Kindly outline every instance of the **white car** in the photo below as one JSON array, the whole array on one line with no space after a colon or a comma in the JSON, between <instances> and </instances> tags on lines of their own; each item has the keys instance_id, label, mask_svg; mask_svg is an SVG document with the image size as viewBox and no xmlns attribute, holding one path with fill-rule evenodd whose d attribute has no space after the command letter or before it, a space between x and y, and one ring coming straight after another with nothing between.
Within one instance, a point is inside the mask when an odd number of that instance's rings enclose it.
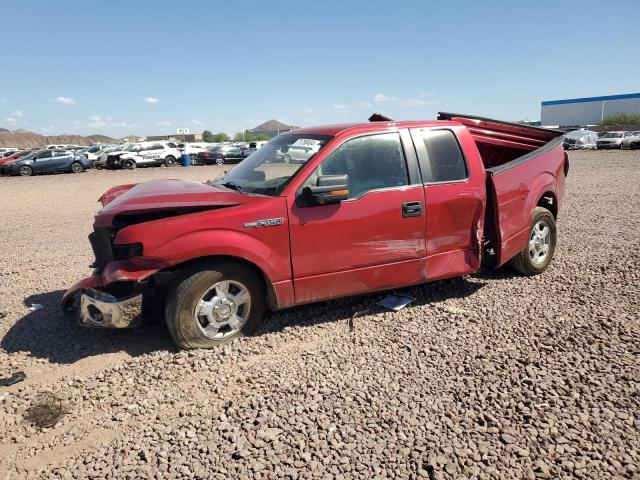
<instances>
[{"instance_id":1,"label":"white car","mask_svg":"<svg viewBox=\"0 0 640 480\"><path fill-rule=\"evenodd\" d=\"M120 168L131 169L141 166L157 166L164 165L168 167L176 165L181 156L181 152L176 143L172 142L144 142L137 144L126 152L120 155ZM112 151L109 156L114 155Z\"/></svg>"},{"instance_id":2,"label":"white car","mask_svg":"<svg viewBox=\"0 0 640 480\"><path fill-rule=\"evenodd\" d=\"M198 156L197 158L198 153L206 151L211 148L217 145L217 143L200 142L198 143L189 143L185 144L189 157L190 155L192 165L198 165Z\"/></svg>"},{"instance_id":3,"label":"white car","mask_svg":"<svg viewBox=\"0 0 640 480\"><path fill-rule=\"evenodd\" d=\"M631 136L623 139L621 143L621 149L632 149L632 141L635 145L640 139L640 130L636 131L631 131Z\"/></svg>"},{"instance_id":4,"label":"white car","mask_svg":"<svg viewBox=\"0 0 640 480\"><path fill-rule=\"evenodd\" d=\"M50 150L67 149L76 147L80 147L78 145L68 144L51 144L44 147L44 149Z\"/></svg>"}]
</instances>

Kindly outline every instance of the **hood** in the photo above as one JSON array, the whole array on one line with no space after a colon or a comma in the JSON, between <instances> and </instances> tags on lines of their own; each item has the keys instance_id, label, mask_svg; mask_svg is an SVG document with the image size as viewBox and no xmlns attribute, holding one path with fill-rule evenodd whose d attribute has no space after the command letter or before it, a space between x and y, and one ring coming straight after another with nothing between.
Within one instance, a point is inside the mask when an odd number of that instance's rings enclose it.
<instances>
[{"instance_id":1,"label":"hood","mask_svg":"<svg viewBox=\"0 0 640 480\"><path fill-rule=\"evenodd\" d=\"M98 214L95 223L95 227L107 227L111 226L115 217L119 215L128 215L163 211L174 212L182 210L191 211L228 207L238 205L247 201L250 197L234 191L197 182L180 180L153 180L139 184L123 186ZM100 198L110 193L113 189Z\"/></svg>"}]
</instances>

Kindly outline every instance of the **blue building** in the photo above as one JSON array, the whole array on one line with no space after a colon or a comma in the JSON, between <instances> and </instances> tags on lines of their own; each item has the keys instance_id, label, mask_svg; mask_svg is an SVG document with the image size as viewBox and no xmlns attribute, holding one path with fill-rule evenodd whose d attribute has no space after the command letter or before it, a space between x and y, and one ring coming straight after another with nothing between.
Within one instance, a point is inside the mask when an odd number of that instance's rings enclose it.
<instances>
[{"instance_id":1,"label":"blue building","mask_svg":"<svg viewBox=\"0 0 640 480\"><path fill-rule=\"evenodd\" d=\"M547 126L583 126L600 124L606 118L618 114L640 114L640 93L631 93L616 95L545 101L541 102L541 124Z\"/></svg>"}]
</instances>

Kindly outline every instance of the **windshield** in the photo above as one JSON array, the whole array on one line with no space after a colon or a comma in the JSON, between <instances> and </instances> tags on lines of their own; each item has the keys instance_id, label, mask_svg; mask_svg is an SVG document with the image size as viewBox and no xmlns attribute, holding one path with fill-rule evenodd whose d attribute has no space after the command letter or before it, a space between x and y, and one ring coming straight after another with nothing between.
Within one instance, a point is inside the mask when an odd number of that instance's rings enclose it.
<instances>
[{"instance_id":1,"label":"windshield","mask_svg":"<svg viewBox=\"0 0 640 480\"><path fill-rule=\"evenodd\" d=\"M623 134L621 133L623 132L609 132L611 133L607 133L601 138L621 138Z\"/></svg>"},{"instance_id":2,"label":"windshield","mask_svg":"<svg viewBox=\"0 0 640 480\"><path fill-rule=\"evenodd\" d=\"M221 178L210 183L214 185L219 185L246 193L252 193L275 196L280 194L299 170L321 150L332 137L327 135L284 134L276 137L249 156Z\"/></svg>"}]
</instances>

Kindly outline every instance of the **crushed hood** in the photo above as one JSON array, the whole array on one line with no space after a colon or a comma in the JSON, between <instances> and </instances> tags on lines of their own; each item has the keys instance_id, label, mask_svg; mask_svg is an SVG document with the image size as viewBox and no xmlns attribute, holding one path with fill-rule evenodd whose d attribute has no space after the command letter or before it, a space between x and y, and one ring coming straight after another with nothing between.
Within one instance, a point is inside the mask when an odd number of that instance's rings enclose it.
<instances>
[{"instance_id":1,"label":"crushed hood","mask_svg":"<svg viewBox=\"0 0 640 480\"><path fill-rule=\"evenodd\" d=\"M95 227L110 227L116 215L127 215L166 210L172 210L206 208L218 208L234 206L244 203L250 197L234 191L197 182L180 180L154 180L126 187L130 187L110 201L96 216Z\"/></svg>"}]
</instances>

